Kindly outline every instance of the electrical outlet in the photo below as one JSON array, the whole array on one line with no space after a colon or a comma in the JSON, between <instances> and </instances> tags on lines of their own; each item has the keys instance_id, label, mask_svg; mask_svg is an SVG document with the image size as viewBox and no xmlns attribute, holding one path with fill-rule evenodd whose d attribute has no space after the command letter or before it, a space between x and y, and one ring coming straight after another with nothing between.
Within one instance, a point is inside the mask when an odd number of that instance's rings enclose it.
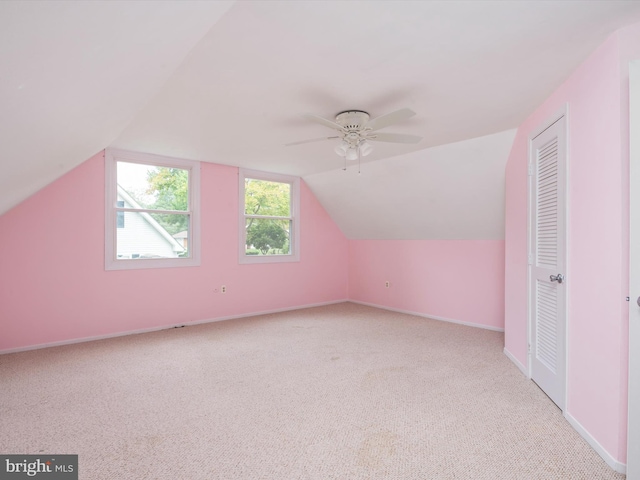
<instances>
[{"instance_id":1,"label":"electrical outlet","mask_svg":"<svg viewBox=\"0 0 640 480\"><path fill-rule=\"evenodd\" d=\"M390 287L390 282L388 281L385 282L385 287L388 288Z\"/></svg>"},{"instance_id":2,"label":"electrical outlet","mask_svg":"<svg viewBox=\"0 0 640 480\"><path fill-rule=\"evenodd\" d=\"M226 286L224 285L222 285L220 290L222 294L223 293L226 293Z\"/></svg>"}]
</instances>

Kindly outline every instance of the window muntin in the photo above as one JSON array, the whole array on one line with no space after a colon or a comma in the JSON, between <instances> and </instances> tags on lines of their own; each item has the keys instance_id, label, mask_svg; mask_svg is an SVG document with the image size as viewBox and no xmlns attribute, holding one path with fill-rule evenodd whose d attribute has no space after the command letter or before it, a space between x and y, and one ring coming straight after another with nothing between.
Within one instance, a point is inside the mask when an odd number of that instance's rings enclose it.
<instances>
[{"instance_id":1,"label":"window muntin","mask_svg":"<svg viewBox=\"0 0 640 480\"><path fill-rule=\"evenodd\" d=\"M185 160L131 152L108 150L106 156L106 194L105 269L117 269L170 267L199 265L199 163Z\"/></svg>"},{"instance_id":2,"label":"window muntin","mask_svg":"<svg viewBox=\"0 0 640 480\"><path fill-rule=\"evenodd\" d=\"M299 178L240 169L240 232L239 259L240 263L263 263L299 261L299 222L297 217L299 209Z\"/></svg>"}]
</instances>

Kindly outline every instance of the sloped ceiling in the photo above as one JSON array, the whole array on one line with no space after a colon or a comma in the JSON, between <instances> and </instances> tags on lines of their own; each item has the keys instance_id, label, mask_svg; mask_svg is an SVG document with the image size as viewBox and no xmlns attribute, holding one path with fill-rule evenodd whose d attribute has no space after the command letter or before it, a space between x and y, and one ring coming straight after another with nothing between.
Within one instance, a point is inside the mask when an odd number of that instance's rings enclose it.
<instances>
[{"instance_id":1,"label":"sloped ceiling","mask_svg":"<svg viewBox=\"0 0 640 480\"><path fill-rule=\"evenodd\" d=\"M306 178L333 218L337 219L349 237L383 236L356 221L356 212L340 211L357 195L377 195L383 203L394 204L395 189L379 188L395 163L432 155L424 149L515 129L613 30L640 21L640 2L634 1L350 1L259 1L232 2L141 1L137 2L42 2L0 1L0 157L0 214L107 146L298 175ZM378 144L363 166L364 187L354 188L341 173L342 160L334 154L331 140L285 148L285 143L331 135L331 130L300 118L300 113L315 113L330 119L344 109L363 109L375 117L403 107L412 108L418 115L383 131L420 135L425 139L416 145ZM393 175L393 183L417 186L409 180L416 174L409 167ZM410 233L439 238L458 230L447 227ZM454 177L461 164L452 161L442 169L443 181ZM487 176L504 175L498 162L486 162ZM476 237L499 236L500 226L489 234L477 231ZM378 217L380 225L395 225L392 217ZM502 205L478 198L496 212ZM388 227L401 238L410 234ZM432 208L447 204L434 201Z\"/></svg>"},{"instance_id":2,"label":"sloped ceiling","mask_svg":"<svg viewBox=\"0 0 640 480\"><path fill-rule=\"evenodd\" d=\"M504 192L506 163L516 133L514 129L505 132L435 147L367 164L359 176L357 167L351 166L347 171L335 170L304 177L307 183L347 237L353 239L504 239Z\"/></svg>"},{"instance_id":3,"label":"sloped ceiling","mask_svg":"<svg viewBox=\"0 0 640 480\"><path fill-rule=\"evenodd\" d=\"M230 6L231 2L150 1L138 2L66 1L0 1L0 215L113 142L138 113L155 97L191 50Z\"/></svg>"}]
</instances>

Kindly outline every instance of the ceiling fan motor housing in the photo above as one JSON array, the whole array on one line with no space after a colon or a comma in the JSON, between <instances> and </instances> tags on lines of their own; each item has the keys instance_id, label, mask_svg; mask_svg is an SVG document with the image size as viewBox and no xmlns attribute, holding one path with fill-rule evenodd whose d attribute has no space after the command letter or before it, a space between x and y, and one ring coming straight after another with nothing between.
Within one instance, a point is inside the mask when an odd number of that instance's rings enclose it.
<instances>
[{"instance_id":1,"label":"ceiling fan motor housing","mask_svg":"<svg viewBox=\"0 0 640 480\"><path fill-rule=\"evenodd\" d=\"M336 123L343 127L342 136L343 141L347 143L352 148L358 148L362 143L366 137L366 131L365 126L368 122L370 117L368 113L360 110L348 110L338 113L336 116Z\"/></svg>"},{"instance_id":2,"label":"ceiling fan motor housing","mask_svg":"<svg viewBox=\"0 0 640 480\"><path fill-rule=\"evenodd\" d=\"M340 125L344 128L348 130L359 130L363 128L368 122L370 118L369 114L366 112L358 110L348 110L338 113L336 116L336 123Z\"/></svg>"}]
</instances>

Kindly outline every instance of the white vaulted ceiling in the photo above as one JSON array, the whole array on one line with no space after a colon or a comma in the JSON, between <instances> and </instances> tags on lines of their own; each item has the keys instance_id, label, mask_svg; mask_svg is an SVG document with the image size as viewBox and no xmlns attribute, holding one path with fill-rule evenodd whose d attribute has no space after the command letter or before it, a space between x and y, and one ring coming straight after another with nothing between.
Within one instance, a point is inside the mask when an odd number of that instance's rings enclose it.
<instances>
[{"instance_id":1,"label":"white vaulted ceiling","mask_svg":"<svg viewBox=\"0 0 640 480\"><path fill-rule=\"evenodd\" d=\"M395 225L392 214L376 217L377 227L357 219L364 207L361 198L375 198L388 205L419 187L414 177L428 173L432 188L459 175L469 175L463 160L428 165L434 154L426 149L503 132L517 127L607 36L619 27L640 21L640 2L634 1L316 1L259 1L231 2L146 1L119 2L0 2L0 214L107 146L298 175L306 179L327 210L350 238L401 238L418 235L427 238L496 238L502 234L500 220L490 232L452 225L465 220L454 216L439 228L435 219L447 214L445 196L429 200L435 216L432 228L406 231ZM344 109L363 109L375 117L408 106L418 115L382 131L424 136L418 145L378 144L363 166L364 180L355 188L353 175L341 176L342 160L333 152L334 140L288 147L283 144L332 134L329 129L302 119L299 114L314 113L330 119ZM506 158L474 162L474 174L484 178L503 178ZM497 193L473 199L502 216L501 185ZM504 133L492 157L504 155ZM382 188L391 175L398 188ZM458 151L453 145L433 152ZM463 187L454 181L452 191Z\"/></svg>"},{"instance_id":2,"label":"white vaulted ceiling","mask_svg":"<svg viewBox=\"0 0 640 480\"><path fill-rule=\"evenodd\" d=\"M514 129L495 134L431 148L366 164L359 176L356 168L351 167L347 171L335 170L305 177L307 183L327 210L333 213L333 219L349 239L504 239L504 192L506 163L516 133Z\"/></svg>"},{"instance_id":3,"label":"white vaulted ceiling","mask_svg":"<svg viewBox=\"0 0 640 480\"><path fill-rule=\"evenodd\" d=\"M113 142L122 131L159 92L194 46L229 7L231 2L192 2L12 1L0 1L0 215L4 212Z\"/></svg>"}]
</instances>

